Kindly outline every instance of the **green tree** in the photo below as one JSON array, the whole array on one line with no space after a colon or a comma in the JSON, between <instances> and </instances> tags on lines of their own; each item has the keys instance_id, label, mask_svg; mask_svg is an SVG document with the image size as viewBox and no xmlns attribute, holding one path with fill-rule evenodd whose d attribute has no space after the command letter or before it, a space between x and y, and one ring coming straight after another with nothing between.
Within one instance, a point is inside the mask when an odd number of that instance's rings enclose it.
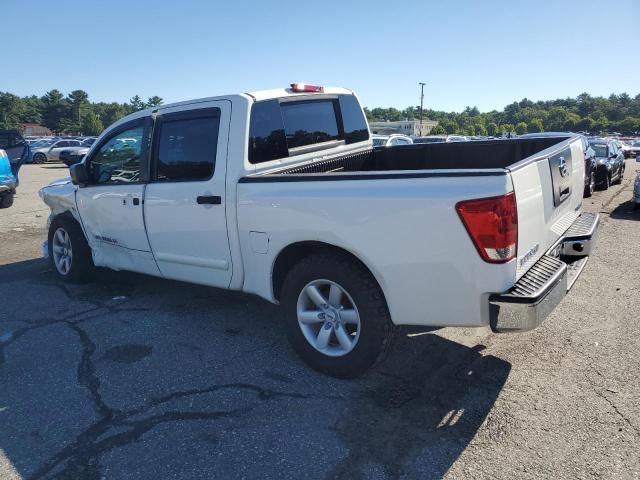
<instances>
[{"instance_id":1,"label":"green tree","mask_svg":"<svg viewBox=\"0 0 640 480\"><path fill-rule=\"evenodd\" d=\"M544 131L544 128L542 120L538 118L534 118L529 122L528 127L528 131L533 133L542 132Z\"/></svg>"},{"instance_id":2,"label":"green tree","mask_svg":"<svg viewBox=\"0 0 640 480\"><path fill-rule=\"evenodd\" d=\"M127 106L116 103L112 103L110 104L106 104L100 111L96 112L105 126L108 126L125 116L128 112Z\"/></svg>"},{"instance_id":3,"label":"green tree","mask_svg":"<svg viewBox=\"0 0 640 480\"><path fill-rule=\"evenodd\" d=\"M574 131L579 128L578 127L581 119L580 116L572 112L568 112L565 117L565 120L563 125L564 129L565 130L570 131Z\"/></svg>"},{"instance_id":4,"label":"green tree","mask_svg":"<svg viewBox=\"0 0 640 480\"><path fill-rule=\"evenodd\" d=\"M86 135L90 135L95 136L99 135L104 129L102 122L98 116L94 112L90 112L85 115L82 121L82 133Z\"/></svg>"},{"instance_id":5,"label":"green tree","mask_svg":"<svg viewBox=\"0 0 640 480\"><path fill-rule=\"evenodd\" d=\"M638 118L627 116L619 123L618 128L624 133L629 133L633 134L640 129L640 118Z\"/></svg>"},{"instance_id":6,"label":"green tree","mask_svg":"<svg viewBox=\"0 0 640 480\"><path fill-rule=\"evenodd\" d=\"M155 107L160 105L163 103L163 99L161 97L157 96L153 96L148 98L146 105L148 107Z\"/></svg>"},{"instance_id":7,"label":"green tree","mask_svg":"<svg viewBox=\"0 0 640 480\"><path fill-rule=\"evenodd\" d=\"M440 125L436 125L431 131L430 134L433 135L444 135L447 133L445 129Z\"/></svg>"},{"instance_id":8,"label":"green tree","mask_svg":"<svg viewBox=\"0 0 640 480\"><path fill-rule=\"evenodd\" d=\"M483 125L478 125L475 127L475 131L476 135L485 136L487 136L487 128Z\"/></svg>"},{"instance_id":9,"label":"green tree","mask_svg":"<svg viewBox=\"0 0 640 480\"><path fill-rule=\"evenodd\" d=\"M459 129L458 123L453 120L447 120L441 123L442 127L446 132L448 134L453 134L458 133Z\"/></svg>"},{"instance_id":10,"label":"green tree","mask_svg":"<svg viewBox=\"0 0 640 480\"><path fill-rule=\"evenodd\" d=\"M577 124L577 128L582 131L586 131L591 132L595 130L596 124L597 123L594 119L589 116L587 116L579 121Z\"/></svg>"},{"instance_id":11,"label":"green tree","mask_svg":"<svg viewBox=\"0 0 640 480\"><path fill-rule=\"evenodd\" d=\"M513 133L515 130L513 125L508 123L507 123L500 125L501 132L504 133Z\"/></svg>"},{"instance_id":12,"label":"green tree","mask_svg":"<svg viewBox=\"0 0 640 480\"><path fill-rule=\"evenodd\" d=\"M490 136L494 136L498 134L499 130L498 126L495 122L491 122L487 124L487 134Z\"/></svg>"},{"instance_id":13,"label":"green tree","mask_svg":"<svg viewBox=\"0 0 640 480\"><path fill-rule=\"evenodd\" d=\"M44 124L54 132L60 132L66 129L70 115L70 104L64 99L64 95L59 90L55 89L50 91L49 91L42 97L43 111L43 118Z\"/></svg>"},{"instance_id":14,"label":"green tree","mask_svg":"<svg viewBox=\"0 0 640 480\"><path fill-rule=\"evenodd\" d=\"M84 111L88 104L88 95L85 91L81 90L74 90L68 95L67 100L71 104L73 113L73 120L79 123L83 117L85 112Z\"/></svg>"},{"instance_id":15,"label":"green tree","mask_svg":"<svg viewBox=\"0 0 640 480\"><path fill-rule=\"evenodd\" d=\"M146 106L145 102L141 99L139 95L135 95L135 96L131 98L128 105L131 111L135 112L136 111L142 110L147 107Z\"/></svg>"},{"instance_id":16,"label":"green tree","mask_svg":"<svg viewBox=\"0 0 640 480\"><path fill-rule=\"evenodd\" d=\"M526 123L524 122L519 122L515 127L515 132L519 135L521 135L527 133L528 127Z\"/></svg>"}]
</instances>

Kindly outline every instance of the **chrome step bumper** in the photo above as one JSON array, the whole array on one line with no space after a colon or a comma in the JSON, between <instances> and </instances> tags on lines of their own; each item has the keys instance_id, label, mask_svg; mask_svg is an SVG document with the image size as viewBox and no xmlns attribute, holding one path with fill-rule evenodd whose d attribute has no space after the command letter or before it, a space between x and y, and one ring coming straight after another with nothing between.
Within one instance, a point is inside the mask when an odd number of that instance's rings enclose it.
<instances>
[{"instance_id":1,"label":"chrome step bumper","mask_svg":"<svg viewBox=\"0 0 640 480\"><path fill-rule=\"evenodd\" d=\"M516 283L508 292L491 295L489 299L491 329L495 332L518 332L530 330L539 326L560 302L572 287L584 268L595 243L599 218L599 214L583 213L574 222L565 233Z\"/></svg>"}]
</instances>

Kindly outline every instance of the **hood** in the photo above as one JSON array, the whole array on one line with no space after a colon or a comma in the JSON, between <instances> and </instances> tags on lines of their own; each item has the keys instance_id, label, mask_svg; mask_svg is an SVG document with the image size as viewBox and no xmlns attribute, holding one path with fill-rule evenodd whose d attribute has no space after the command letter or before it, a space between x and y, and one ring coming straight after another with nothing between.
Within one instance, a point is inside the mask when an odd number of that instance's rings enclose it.
<instances>
[{"instance_id":1,"label":"hood","mask_svg":"<svg viewBox=\"0 0 640 480\"><path fill-rule=\"evenodd\" d=\"M70 177L64 177L66 178L59 179L40 189L39 194L46 205L49 206L53 214L59 214L69 210L75 215L76 210L75 199L75 193L78 187L72 183Z\"/></svg>"}]
</instances>

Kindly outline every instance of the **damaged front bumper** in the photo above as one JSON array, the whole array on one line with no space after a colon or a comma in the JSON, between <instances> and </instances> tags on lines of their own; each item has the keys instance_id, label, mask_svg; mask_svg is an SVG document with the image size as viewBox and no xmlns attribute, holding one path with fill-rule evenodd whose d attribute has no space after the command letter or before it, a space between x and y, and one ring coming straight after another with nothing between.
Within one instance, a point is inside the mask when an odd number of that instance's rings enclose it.
<instances>
[{"instance_id":1,"label":"damaged front bumper","mask_svg":"<svg viewBox=\"0 0 640 480\"><path fill-rule=\"evenodd\" d=\"M544 320L562 300L573 285L584 268L595 244L599 222L599 214L582 213L562 236L518 281L508 292L491 295L489 299L490 307L490 327L495 332L519 332L533 329L540 325Z\"/></svg>"}]
</instances>

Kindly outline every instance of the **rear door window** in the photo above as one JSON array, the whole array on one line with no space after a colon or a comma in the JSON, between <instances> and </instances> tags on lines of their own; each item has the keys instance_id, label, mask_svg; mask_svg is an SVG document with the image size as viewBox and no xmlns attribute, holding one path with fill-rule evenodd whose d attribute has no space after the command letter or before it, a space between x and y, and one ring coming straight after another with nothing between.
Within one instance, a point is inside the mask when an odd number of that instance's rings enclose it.
<instances>
[{"instance_id":1,"label":"rear door window","mask_svg":"<svg viewBox=\"0 0 640 480\"><path fill-rule=\"evenodd\" d=\"M155 161L155 181L199 181L206 180L212 177L215 167L220 119L220 109L216 108L203 110L196 110L189 112L180 112L163 116L160 121L160 129L158 138L157 157Z\"/></svg>"}]
</instances>

